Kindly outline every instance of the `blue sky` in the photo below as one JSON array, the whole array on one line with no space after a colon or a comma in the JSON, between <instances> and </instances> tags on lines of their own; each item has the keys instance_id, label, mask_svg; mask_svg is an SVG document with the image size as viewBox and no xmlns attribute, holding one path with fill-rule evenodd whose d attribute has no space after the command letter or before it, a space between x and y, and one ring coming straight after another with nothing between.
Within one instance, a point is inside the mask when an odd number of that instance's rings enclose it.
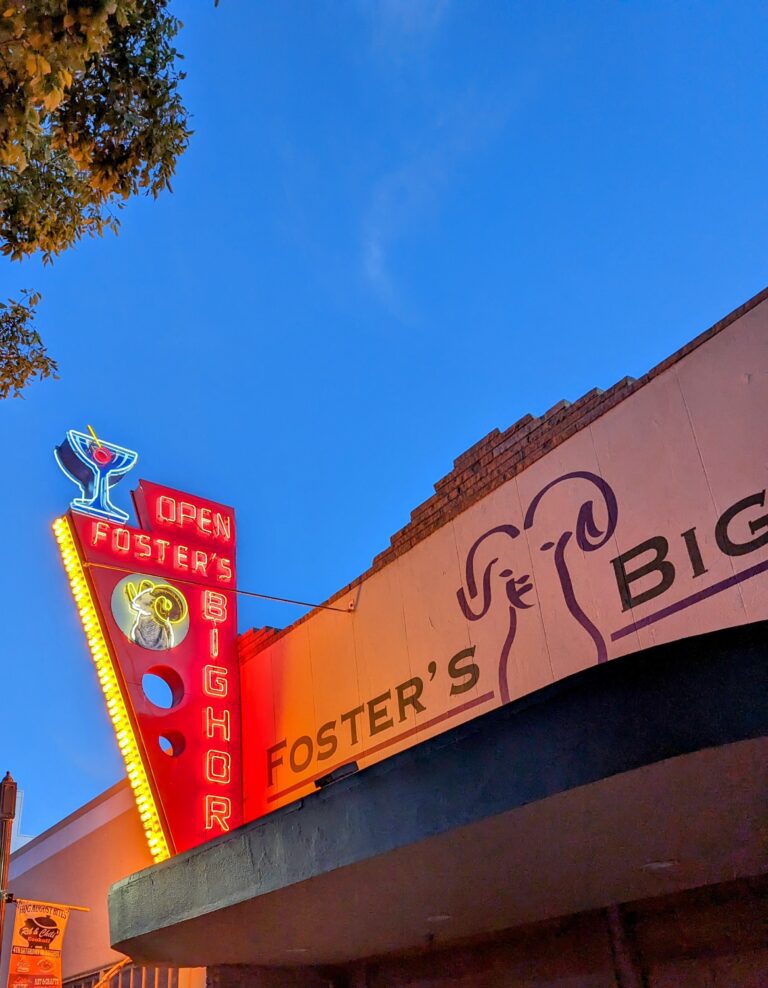
<instances>
[{"instance_id":1,"label":"blue sky","mask_svg":"<svg viewBox=\"0 0 768 988\"><path fill-rule=\"evenodd\" d=\"M765 63L768 17L763 3L588 0L539 3L441 0L315 0L256 3L180 0L171 6L186 23L178 42L186 57L185 96L196 132L169 195L126 207L120 235L84 243L49 267L0 261L0 295L28 286L44 292L38 325L60 366L61 380L33 385L24 401L5 401L0 418L6 461L3 501L5 565L1 770L9 767L26 793L23 829L36 834L120 778L121 765L49 528L74 492L51 458L66 429L92 423L102 437L140 450L138 475L237 506L240 583L249 590L320 601L365 569L462 451L487 432L630 374L637 376L766 286L768 119ZM251 602L241 608L241 626L288 623L302 611ZM116 499L127 506L127 480Z\"/></svg>"}]
</instances>

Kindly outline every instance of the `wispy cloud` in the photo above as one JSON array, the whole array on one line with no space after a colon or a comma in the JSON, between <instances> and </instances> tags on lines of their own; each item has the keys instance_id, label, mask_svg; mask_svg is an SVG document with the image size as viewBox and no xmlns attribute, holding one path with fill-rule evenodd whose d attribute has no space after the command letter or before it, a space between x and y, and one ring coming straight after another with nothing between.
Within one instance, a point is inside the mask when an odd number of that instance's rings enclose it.
<instances>
[{"instance_id":1,"label":"wispy cloud","mask_svg":"<svg viewBox=\"0 0 768 988\"><path fill-rule=\"evenodd\" d=\"M414 314L392 272L391 256L398 242L427 218L438 207L463 164L475 154L481 153L505 125L516 101L493 99L487 93L485 98L466 97L449 112L443 112L424 135L421 146L399 165L381 176L372 189L362 224L362 262L365 278L371 290L396 317L405 322L413 322Z\"/></svg>"},{"instance_id":2,"label":"wispy cloud","mask_svg":"<svg viewBox=\"0 0 768 988\"><path fill-rule=\"evenodd\" d=\"M358 9L369 23L374 44L386 48L406 42L428 41L441 25L450 7L450 0L358 0Z\"/></svg>"},{"instance_id":3,"label":"wispy cloud","mask_svg":"<svg viewBox=\"0 0 768 988\"><path fill-rule=\"evenodd\" d=\"M438 186L444 181L446 169L453 155L453 137L444 133L441 121L436 121L432 141L417 148L403 163L382 176L373 187L363 222L362 262L366 280L377 296L391 309L403 317L401 300L394 284L388 265L388 251L391 243L434 199ZM443 25L451 0L358 0L358 7L368 22L372 49L386 63L388 73L395 66L395 76L404 63L411 63L415 52L422 56L428 51Z\"/></svg>"},{"instance_id":4,"label":"wispy cloud","mask_svg":"<svg viewBox=\"0 0 768 988\"><path fill-rule=\"evenodd\" d=\"M389 266L389 252L393 243L428 212L435 202L445 184L446 175L451 165L453 153L449 146L443 145L419 153L380 178L373 188L363 223L363 262L365 276L375 295L391 309L402 317L403 301L395 285Z\"/></svg>"},{"instance_id":5,"label":"wispy cloud","mask_svg":"<svg viewBox=\"0 0 768 988\"><path fill-rule=\"evenodd\" d=\"M449 5L449 0L369 0L365 5L371 17L377 20L384 31L397 32L408 35L421 35L432 32L440 25Z\"/></svg>"}]
</instances>

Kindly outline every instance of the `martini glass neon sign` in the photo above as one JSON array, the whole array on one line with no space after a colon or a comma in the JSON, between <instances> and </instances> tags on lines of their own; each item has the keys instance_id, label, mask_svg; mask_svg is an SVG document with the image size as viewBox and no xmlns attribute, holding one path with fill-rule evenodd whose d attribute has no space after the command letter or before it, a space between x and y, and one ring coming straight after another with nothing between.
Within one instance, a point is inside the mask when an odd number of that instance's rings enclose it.
<instances>
[{"instance_id":1,"label":"martini glass neon sign","mask_svg":"<svg viewBox=\"0 0 768 988\"><path fill-rule=\"evenodd\" d=\"M55 458L64 473L80 487L82 496L71 500L71 507L78 511L124 524L130 518L127 513L113 505L110 500L110 491L135 464L138 459L138 453L115 444L100 440L89 426L90 435L72 429L67 431L65 439L54 451Z\"/></svg>"}]
</instances>

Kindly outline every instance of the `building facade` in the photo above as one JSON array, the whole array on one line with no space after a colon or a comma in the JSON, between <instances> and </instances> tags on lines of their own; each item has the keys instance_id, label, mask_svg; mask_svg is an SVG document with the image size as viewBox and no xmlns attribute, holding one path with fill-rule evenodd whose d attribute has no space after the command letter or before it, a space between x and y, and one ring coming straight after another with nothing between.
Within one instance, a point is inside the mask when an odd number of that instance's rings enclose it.
<instances>
[{"instance_id":1,"label":"building facade","mask_svg":"<svg viewBox=\"0 0 768 988\"><path fill-rule=\"evenodd\" d=\"M763 292L645 375L494 431L462 455L367 572L289 628L250 630L237 639L238 733L205 711L204 729L236 746L243 773L222 778L238 798L237 828L219 811L217 836L197 830L178 853L122 862L109 895L109 942L139 965L202 969L216 986L344 986L660 988L675 985L752 988L768 983L767 917L768 731L768 292ZM194 678L170 669L176 699L167 713L139 698L143 744L157 735L177 739L161 770L167 782L178 772L173 811L208 809L218 779L210 771L199 787L184 730L199 730ZM212 517L189 505L190 525ZM176 506L159 520L182 527ZM34 861L34 841L14 859ZM92 526L103 548L113 535ZM141 825L126 806L124 827ZM213 752L229 768L236 756Z\"/></svg>"}]
</instances>

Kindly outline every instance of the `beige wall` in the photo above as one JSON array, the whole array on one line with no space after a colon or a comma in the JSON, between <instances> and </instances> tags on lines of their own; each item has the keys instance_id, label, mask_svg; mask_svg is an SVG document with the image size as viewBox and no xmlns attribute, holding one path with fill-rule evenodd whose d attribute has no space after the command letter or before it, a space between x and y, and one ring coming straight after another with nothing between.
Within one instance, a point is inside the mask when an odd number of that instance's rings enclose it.
<instances>
[{"instance_id":1,"label":"beige wall","mask_svg":"<svg viewBox=\"0 0 768 988\"><path fill-rule=\"evenodd\" d=\"M338 607L354 603L353 613L315 612L243 664L246 820L313 792L312 779L353 759L362 767L593 664L660 643L768 617L768 572L752 571L768 565L768 545L756 545L768 529L765 506L745 506L724 529L732 543L754 543L750 552L726 554L714 535L719 518L736 503L768 488L768 300L747 312L600 417L334 602ZM668 540L664 570L674 581L661 595L625 606L612 561L656 536ZM617 524L609 526L605 496L591 479L574 477L558 482L540 498L530 528L525 528L526 513L549 484L574 472L586 472L611 486L618 508ZM626 584L632 599L655 587L664 571L656 570ZM578 518L591 500L593 528L578 545ZM628 574L655 558L655 548L622 563ZM456 593L463 590L473 616L489 598L487 612L476 620L462 611ZM555 547L571 531L559 566ZM516 624L512 645L507 646L512 613ZM525 607L510 607L509 589L517 599ZM530 589L511 583L527 575ZM472 597L469 570L476 576L476 595ZM452 657L469 648L473 653L453 662ZM484 536L502 524L513 529Z\"/></svg>"}]
</instances>

